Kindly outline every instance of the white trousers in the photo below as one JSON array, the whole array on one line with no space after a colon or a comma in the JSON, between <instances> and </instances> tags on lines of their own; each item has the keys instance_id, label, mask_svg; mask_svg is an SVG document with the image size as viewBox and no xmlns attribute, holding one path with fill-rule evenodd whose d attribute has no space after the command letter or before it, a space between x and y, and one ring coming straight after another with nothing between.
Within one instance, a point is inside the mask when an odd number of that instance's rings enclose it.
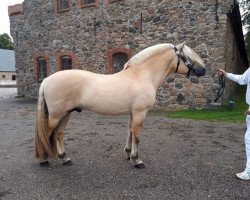
<instances>
[{"instance_id":1,"label":"white trousers","mask_svg":"<svg viewBox=\"0 0 250 200\"><path fill-rule=\"evenodd\" d=\"M246 168L245 170L250 173L250 115L247 115L246 119L246 123L247 129L245 135L245 142L246 158Z\"/></svg>"}]
</instances>

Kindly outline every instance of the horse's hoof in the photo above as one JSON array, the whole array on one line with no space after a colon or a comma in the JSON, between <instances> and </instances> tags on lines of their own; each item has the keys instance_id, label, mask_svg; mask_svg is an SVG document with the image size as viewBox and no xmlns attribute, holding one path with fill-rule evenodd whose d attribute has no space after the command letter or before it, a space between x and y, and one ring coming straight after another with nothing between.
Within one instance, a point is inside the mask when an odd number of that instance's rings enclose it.
<instances>
[{"instance_id":1,"label":"horse's hoof","mask_svg":"<svg viewBox=\"0 0 250 200\"><path fill-rule=\"evenodd\" d=\"M63 162L64 167L65 166L72 166L73 164L73 163L70 159Z\"/></svg>"},{"instance_id":2,"label":"horse's hoof","mask_svg":"<svg viewBox=\"0 0 250 200\"><path fill-rule=\"evenodd\" d=\"M142 163L137 164L133 165L138 169L144 169L145 167L146 166Z\"/></svg>"},{"instance_id":3,"label":"horse's hoof","mask_svg":"<svg viewBox=\"0 0 250 200\"><path fill-rule=\"evenodd\" d=\"M48 161L44 161L39 163L41 165L39 166L46 167L50 165Z\"/></svg>"}]
</instances>

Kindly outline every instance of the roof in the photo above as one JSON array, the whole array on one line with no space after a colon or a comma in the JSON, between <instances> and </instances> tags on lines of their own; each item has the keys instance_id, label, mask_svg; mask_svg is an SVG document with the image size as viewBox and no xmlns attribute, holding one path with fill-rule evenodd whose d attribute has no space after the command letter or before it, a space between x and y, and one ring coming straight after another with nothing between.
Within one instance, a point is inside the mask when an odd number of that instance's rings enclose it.
<instances>
[{"instance_id":1,"label":"roof","mask_svg":"<svg viewBox=\"0 0 250 200\"><path fill-rule=\"evenodd\" d=\"M15 57L14 50L12 50L0 49L0 71L15 71Z\"/></svg>"}]
</instances>

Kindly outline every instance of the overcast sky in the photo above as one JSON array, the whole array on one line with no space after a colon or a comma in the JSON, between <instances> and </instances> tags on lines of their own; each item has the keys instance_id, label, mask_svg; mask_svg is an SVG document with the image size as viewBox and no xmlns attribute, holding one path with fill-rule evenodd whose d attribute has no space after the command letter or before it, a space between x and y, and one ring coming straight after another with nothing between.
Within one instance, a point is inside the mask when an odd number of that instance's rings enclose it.
<instances>
[{"instance_id":1,"label":"overcast sky","mask_svg":"<svg viewBox=\"0 0 250 200\"><path fill-rule=\"evenodd\" d=\"M8 7L9 5L13 5L18 4L23 2L25 0L0 0L0 34L7 33L10 35L9 19L8 12Z\"/></svg>"}]
</instances>

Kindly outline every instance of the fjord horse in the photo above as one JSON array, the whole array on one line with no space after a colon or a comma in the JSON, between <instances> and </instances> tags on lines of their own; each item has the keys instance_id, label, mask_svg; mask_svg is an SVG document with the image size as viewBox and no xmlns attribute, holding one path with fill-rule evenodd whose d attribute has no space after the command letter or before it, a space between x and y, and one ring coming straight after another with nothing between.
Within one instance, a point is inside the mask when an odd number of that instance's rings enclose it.
<instances>
[{"instance_id":1,"label":"fjord horse","mask_svg":"<svg viewBox=\"0 0 250 200\"><path fill-rule=\"evenodd\" d=\"M202 76L206 74L203 61L194 51L183 43L176 46L168 44L161 44L149 47L143 50L131 58L124 66L123 70L117 73L109 75L93 73L88 71L80 70L68 70L57 72L44 79L40 86L37 110L35 138L35 153L41 164L48 164L48 158L61 158L64 164L72 163L69 157L67 159L64 147L64 130L69 120L72 111L88 110L97 113L105 115L128 115L129 119L128 134L125 149L126 156L133 161L136 167L144 167L143 163L138 154L138 146L142 124L146 115L148 110L154 105L157 91L165 79L165 78L174 73ZM200 66L195 68L190 62L199 64Z\"/></svg>"}]
</instances>

